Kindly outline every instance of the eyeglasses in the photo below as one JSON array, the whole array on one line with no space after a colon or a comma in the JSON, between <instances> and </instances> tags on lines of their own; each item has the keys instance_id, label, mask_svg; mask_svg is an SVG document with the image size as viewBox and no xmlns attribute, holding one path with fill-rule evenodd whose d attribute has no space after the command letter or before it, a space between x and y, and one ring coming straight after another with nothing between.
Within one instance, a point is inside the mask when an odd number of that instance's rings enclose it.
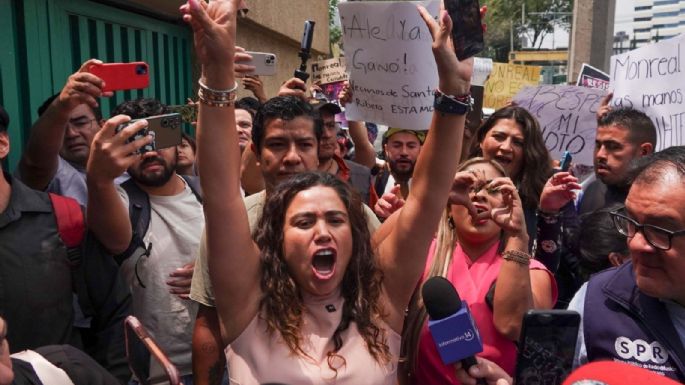
<instances>
[{"instance_id":1,"label":"eyeglasses","mask_svg":"<svg viewBox=\"0 0 685 385\"><path fill-rule=\"evenodd\" d=\"M75 130L84 130L92 128L92 123L98 119L92 119L88 120L86 119L80 120L70 121L67 124L67 126L74 129Z\"/></svg>"},{"instance_id":2,"label":"eyeglasses","mask_svg":"<svg viewBox=\"0 0 685 385\"><path fill-rule=\"evenodd\" d=\"M647 224L641 224L625 215L621 213L622 209L620 209L610 213L617 231L628 238L633 238L638 231L642 232L645 239L650 245L659 250L670 250L672 243L672 239L677 236L685 235L685 230L673 231L656 226Z\"/></svg>"}]
</instances>

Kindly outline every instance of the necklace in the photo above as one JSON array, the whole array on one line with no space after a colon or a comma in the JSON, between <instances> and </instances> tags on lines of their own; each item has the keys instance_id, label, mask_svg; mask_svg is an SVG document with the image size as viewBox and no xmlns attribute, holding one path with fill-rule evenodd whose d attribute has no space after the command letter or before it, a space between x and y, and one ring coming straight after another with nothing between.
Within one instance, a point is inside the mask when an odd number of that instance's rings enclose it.
<instances>
[{"instance_id":1,"label":"necklace","mask_svg":"<svg viewBox=\"0 0 685 385\"><path fill-rule=\"evenodd\" d=\"M327 167L325 171L328 173L335 174L333 171L333 169L336 164L335 160L333 159L330 160L330 165Z\"/></svg>"}]
</instances>

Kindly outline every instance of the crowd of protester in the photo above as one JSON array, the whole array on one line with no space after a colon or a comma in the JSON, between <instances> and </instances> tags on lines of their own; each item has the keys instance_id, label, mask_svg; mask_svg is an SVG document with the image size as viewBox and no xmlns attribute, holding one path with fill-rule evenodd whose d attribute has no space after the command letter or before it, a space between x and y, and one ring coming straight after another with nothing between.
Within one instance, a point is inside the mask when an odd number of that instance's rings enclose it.
<instances>
[{"instance_id":1,"label":"crowd of protester","mask_svg":"<svg viewBox=\"0 0 685 385\"><path fill-rule=\"evenodd\" d=\"M354 95L347 85L334 101L296 77L284 82L277 95L267 95L258 76L245 76L244 50L236 45L236 19L244 1L188 1L180 10L193 32L197 62L201 68L195 137L185 134L178 146L139 153L155 137L135 135L149 123L144 119L171 111L157 99L125 100L107 118L100 113L98 100L112 95L103 91L103 81L86 69L98 60L87 60L40 109L17 169L0 180L0 384L132 384L164 381L168 369L153 356L131 363L123 323L133 314L176 368L183 384L474 384L483 377L490 384L512 384L524 314L532 309L570 308L582 315L574 366L605 359L633 363L677 381L685 380L685 203L681 191L685 175L685 147L672 147L656 153L656 129L648 116L634 109L611 109L609 93L597 113L593 181L582 186L572 172L558 170L545 145L538 121L524 108L509 104L482 121L471 141L464 140L472 60L457 61L449 35L453 23L444 11L436 20L421 6L418 10L430 31L439 79L436 89L448 98L437 98L430 127L392 127L383 133L381 154L374 151L371 122L349 121L343 130L338 118ZM427 326L427 312L419 293L423 282L438 275L449 280L468 304L484 345L475 367L443 364ZM10 152L9 125L16 124L0 105L0 160ZM238 81L255 96L235 100Z\"/></svg>"}]
</instances>

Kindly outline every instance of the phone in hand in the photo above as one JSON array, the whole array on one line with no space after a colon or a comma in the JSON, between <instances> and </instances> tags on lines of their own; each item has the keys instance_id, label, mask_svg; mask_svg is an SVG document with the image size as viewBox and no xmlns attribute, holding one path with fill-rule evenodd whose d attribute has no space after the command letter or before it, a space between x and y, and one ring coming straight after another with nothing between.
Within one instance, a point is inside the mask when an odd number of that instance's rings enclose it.
<instances>
[{"instance_id":1,"label":"phone in hand","mask_svg":"<svg viewBox=\"0 0 685 385\"><path fill-rule=\"evenodd\" d=\"M97 76L105 82L105 86L103 89L104 92L122 90L141 89L149 87L149 68L146 62L132 62L130 63L113 63L93 64L88 67L87 71Z\"/></svg>"},{"instance_id":2,"label":"phone in hand","mask_svg":"<svg viewBox=\"0 0 685 385\"><path fill-rule=\"evenodd\" d=\"M459 60L464 60L477 54L484 49L484 38L480 14L480 6L478 0L444 0L445 7L452 21L453 26L451 35L456 55Z\"/></svg>"},{"instance_id":3,"label":"phone in hand","mask_svg":"<svg viewBox=\"0 0 685 385\"><path fill-rule=\"evenodd\" d=\"M579 327L581 320L578 312L567 310L529 310L524 317L519 345L514 384L521 384L556 385L562 383L572 370L573 361L578 334Z\"/></svg>"},{"instance_id":4,"label":"phone in hand","mask_svg":"<svg viewBox=\"0 0 685 385\"><path fill-rule=\"evenodd\" d=\"M569 151L565 151L562 156L560 160L560 171L563 172L567 172L570 168L572 160L572 156Z\"/></svg>"},{"instance_id":5,"label":"phone in hand","mask_svg":"<svg viewBox=\"0 0 685 385\"><path fill-rule=\"evenodd\" d=\"M277 57L274 53L252 52L246 52L253 57L250 61L243 64L254 66L255 70L246 74L253 75L272 76L276 74L277 62Z\"/></svg>"},{"instance_id":6,"label":"phone in hand","mask_svg":"<svg viewBox=\"0 0 685 385\"><path fill-rule=\"evenodd\" d=\"M153 142L140 148L137 153L141 154L146 152L159 150L181 144L182 138L182 127L181 129L182 116L178 113L167 114L149 117L142 119L135 119L118 126L115 131L119 132L129 125L141 120L147 120L148 126L140 130L126 141L132 142L147 135L152 132L154 136Z\"/></svg>"},{"instance_id":7,"label":"phone in hand","mask_svg":"<svg viewBox=\"0 0 685 385\"><path fill-rule=\"evenodd\" d=\"M153 384L161 382L167 382L171 385L181 385L180 374L176 367L150 336L137 318L133 316L128 316L125 320L125 340L126 356L132 373L138 380L140 384L145 385ZM164 373L164 378L150 378L150 359L152 356L163 369Z\"/></svg>"}]
</instances>

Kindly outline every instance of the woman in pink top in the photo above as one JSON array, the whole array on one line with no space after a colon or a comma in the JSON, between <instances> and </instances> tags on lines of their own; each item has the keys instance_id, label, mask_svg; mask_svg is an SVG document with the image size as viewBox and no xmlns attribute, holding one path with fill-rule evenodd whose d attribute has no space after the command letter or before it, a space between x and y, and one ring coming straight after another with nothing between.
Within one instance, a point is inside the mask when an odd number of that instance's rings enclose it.
<instances>
[{"instance_id":1,"label":"woman in pink top","mask_svg":"<svg viewBox=\"0 0 685 385\"><path fill-rule=\"evenodd\" d=\"M244 384L275 382L295 384L395 384L400 337L406 308L425 265L425 256L452 184L463 136L465 113L453 99L442 100L444 112L434 114L427 141L416 164L411 194L394 227L384 232L383 240L372 247L359 196L334 177L318 173L303 173L283 182L268 196L255 243L252 239L240 191L240 157L232 98L235 90L234 65L236 16L240 0L215 0L208 4L192 0L182 8L184 20L192 25L197 59L202 66L198 124L198 160L204 197L209 268L224 340L227 344L227 359L231 384ZM439 75L439 87L443 94L463 97L468 94L473 60L458 62L450 40L451 22L445 11L441 11L439 25L423 8L419 9L434 39L433 48ZM289 139L296 132L314 132L314 120L298 114L294 119L274 118L264 121L265 137L276 131L280 136L278 141L266 142L260 160L283 171L304 172L298 159L299 143Z\"/></svg>"},{"instance_id":2,"label":"woman in pink top","mask_svg":"<svg viewBox=\"0 0 685 385\"><path fill-rule=\"evenodd\" d=\"M485 347L480 356L495 362L511 375L514 371L516 352L514 341L518 340L523 314L530 309L551 309L556 300L556 286L552 274L527 254L528 240L521 200L516 189L504 170L496 161L473 157L459 166L449 204L443 215L436 238L430 248L424 279L434 276L444 276L455 286L461 298L467 302ZM427 326L426 310L415 297L411 304L403 341L403 353L408 359L400 378L406 383L428 385L458 384L454 366L443 365ZM482 219L483 214L489 214L487 219ZM470 187L464 188L464 182ZM494 289L494 296L490 293Z\"/></svg>"}]
</instances>

